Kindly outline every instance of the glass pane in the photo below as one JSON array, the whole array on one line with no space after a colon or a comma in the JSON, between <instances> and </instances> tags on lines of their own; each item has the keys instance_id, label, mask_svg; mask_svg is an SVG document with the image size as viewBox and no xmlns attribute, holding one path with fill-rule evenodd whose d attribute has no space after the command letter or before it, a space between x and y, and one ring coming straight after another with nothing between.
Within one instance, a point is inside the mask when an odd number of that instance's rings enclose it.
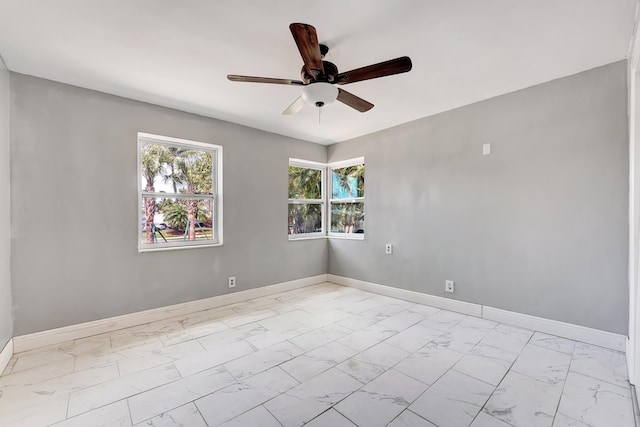
<instances>
[{"instance_id":1,"label":"glass pane","mask_svg":"<svg viewBox=\"0 0 640 427\"><path fill-rule=\"evenodd\" d=\"M332 172L332 198L336 199L341 198L349 198L364 197L364 175L365 169L364 165L356 165L343 168L333 169Z\"/></svg>"},{"instance_id":2,"label":"glass pane","mask_svg":"<svg viewBox=\"0 0 640 427\"><path fill-rule=\"evenodd\" d=\"M293 235L311 233L322 232L322 204L288 204L288 234Z\"/></svg>"},{"instance_id":3,"label":"glass pane","mask_svg":"<svg viewBox=\"0 0 640 427\"><path fill-rule=\"evenodd\" d=\"M322 171L317 169L312 169L293 166L289 166L289 177L288 190L289 194L288 198L293 199L321 199L322 195Z\"/></svg>"},{"instance_id":4,"label":"glass pane","mask_svg":"<svg viewBox=\"0 0 640 427\"><path fill-rule=\"evenodd\" d=\"M201 194L213 194L212 189L213 178L212 169L215 153L206 151L178 146L171 146L162 144L144 143L141 147L140 157L141 187L143 191L172 193Z\"/></svg>"},{"instance_id":5,"label":"glass pane","mask_svg":"<svg viewBox=\"0 0 640 427\"><path fill-rule=\"evenodd\" d=\"M160 198L142 197L142 220L140 226L141 240L142 244L150 244L206 240L210 241L214 239L213 199Z\"/></svg>"},{"instance_id":6,"label":"glass pane","mask_svg":"<svg viewBox=\"0 0 640 427\"><path fill-rule=\"evenodd\" d=\"M351 233L364 234L364 203L359 202L357 203L331 203L331 232L336 233Z\"/></svg>"}]
</instances>

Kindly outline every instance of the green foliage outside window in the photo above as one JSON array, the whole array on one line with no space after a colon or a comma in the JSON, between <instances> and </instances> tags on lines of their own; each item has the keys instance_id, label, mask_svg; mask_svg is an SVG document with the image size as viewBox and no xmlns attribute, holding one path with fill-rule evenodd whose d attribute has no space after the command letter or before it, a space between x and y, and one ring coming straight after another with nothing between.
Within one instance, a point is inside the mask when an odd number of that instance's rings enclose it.
<instances>
[{"instance_id":1,"label":"green foliage outside window","mask_svg":"<svg viewBox=\"0 0 640 427\"><path fill-rule=\"evenodd\" d=\"M145 243L154 243L156 237L154 227L147 227L146 224L154 224L154 217L158 214L162 214L167 225L171 228L177 230L187 230L182 237L186 240L196 240L196 225L201 221L211 219L212 203L210 199L206 200L186 197L175 197L179 195L209 195L213 194L212 182L213 152L182 147L151 143L145 143L141 145L140 158L143 189L148 192L154 192L175 193L165 198L143 197L144 223L143 230L145 234L143 239ZM157 188L162 185L163 189Z\"/></svg>"},{"instance_id":2,"label":"green foliage outside window","mask_svg":"<svg viewBox=\"0 0 640 427\"><path fill-rule=\"evenodd\" d=\"M334 199L331 204L331 233L364 233L364 202L350 199L364 198L365 169L365 165L361 164L340 168L332 169L332 199Z\"/></svg>"},{"instance_id":3,"label":"green foliage outside window","mask_svg":"<svg viewBox=\"0 0 640 427\"><path fill-rule=\"evenodd\" d=\"M290 199L321 199L322 195L322 179L321 181L322 174L321 170L293 166L289 166L289 183L288 187Z\"/></svg>"},{"instance_id":4,"label":"green foliage outside window","mask_svg":"<svg viewBox=\"0 0 640 427\"><path fill-rule=\"evenodd\" d=\"M288 198L290 202L288 206L288 213L289 233L294 235L301 234L320 232L322 231L322 171L318 169L307 168L294 166L289 166ZM306 201L313 200L318 202L301 202Z\"/></svg>"}]
</instances>

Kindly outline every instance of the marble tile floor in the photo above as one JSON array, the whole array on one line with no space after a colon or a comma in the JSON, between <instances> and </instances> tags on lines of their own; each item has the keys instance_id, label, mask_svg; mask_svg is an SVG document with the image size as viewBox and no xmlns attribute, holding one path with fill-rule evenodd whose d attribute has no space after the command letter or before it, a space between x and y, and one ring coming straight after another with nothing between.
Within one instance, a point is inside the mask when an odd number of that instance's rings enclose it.
<instances>
[{"instance_id":1,"label":"marble tile floor","mask_svg":"<svg viewBox=\"0 0 640 427\"><path fill-rule=\"evenodd\" d=\"M486 427L622 427L635 425L624 354L575 341L332 284L326 283L14 355L0 379L0 426L22 427L167 426L206 427L218 426L279 427L297 426Z\"/></svg>"}]
</instances>

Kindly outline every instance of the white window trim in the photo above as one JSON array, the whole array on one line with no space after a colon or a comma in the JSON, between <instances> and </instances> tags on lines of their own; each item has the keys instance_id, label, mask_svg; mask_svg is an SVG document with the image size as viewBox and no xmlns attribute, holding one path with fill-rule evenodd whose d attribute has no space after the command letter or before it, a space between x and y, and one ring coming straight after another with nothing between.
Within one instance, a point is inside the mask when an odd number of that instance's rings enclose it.
<instances>
[{"instance_id":1,"label":"white window trim","mask_svg":"<svg viewBox=\"0 0 640 427\"><path fill-rule=\"evenodd\" d=\"M336 169L363 164L365 164L365 157L360 157L328 163L324 163L292 158L289 159L289 166L292 166L322 170L322 195L321 204L323 205L322 214L322 232L294 235L288 234L289 241L293 241L319 239L328 238L333 239L356 240L365 240L366 230L364 234L355 233L335 233L330 231L331 205L332 202L341 202L346 203L361 202L365 202L365 197L352 198L346 199L338 199L328 198L332 193L332 183L329 179L332 169ZM309 200L303 199L288 199L288 203L293 203L297 200L304 202L318 201L318 199ZM365 195L366 193L366 183L365 185Z\"/></svg>"},{"instance_id":2,"label":"white window trim","mask_svg":"<svg viewBox=\"0 0 640 427\"><path fill-rule=\"evenodd\" d=\"M327 164L327 176L332 176L332 170L359 165L365 165L365 159L363 156L346 160L338 161ZM327 237L334 239L359 240L364 240L366 232L361 234L357 233L339 233L331 232L330 224L327 230ZM327 221L330 222L331 218L331 209L332 203L350 203L361 202L365 203L365 212L366 208L365 197L358 197L354 198L348 198L340 199L328 198L327 209ZM327 195L333 195L333 180L327 179ZM366 194L366 182L365 184L365 196Z\"/></svg>"},{"instance_id":3,"label":"white window trim","mask_svg":"<svg viewBox=\"0 0 640 427\"><path fill-rule=\"evenodd\" d=\"M138 238L138 253L163 251L222 246L223 242L223 147L218 145L171 137L139 132L137 140L137 176L138 218L137 222ZM215 152L215 160L212 165L212 178L215 178L212 190L213 195L201 195L179 194L180 198L213 199L214 229L214 234L211 241L189 241L165 243L157 243L153 245L143 244L140 229L140 225L144 219L142 200L144 195L156 196L166 198L174 193L154 193L143 190L141 180L141 147L143 143L150 143L166 145L177 145Z\"/></svg>"},{"instance_id":4,"label":"white window trim","mask_svg":"<svg viewBox=\"0 0 640 427\"><path fill-rule=\"evenodd\" d=\"M327 167L327 164L325 163L318 162L305 160L301 159L291 158L289 160L289 165L292 166L304 167L306 168L308 167L316 169L322 169Z\"/></svg>"},{"instance_id":5,"label":"white window trim","mask_svg":"<svg viewBox=\"0 0 640 427\"><path fill-rule=\"evenodd\" d=\"M353 166L361 164L365 165L365 156L360 156L362 157L358 157L350 159L333 162L326 164L326 166L332 169L345 168L343 167Z\"/></svg>"},{"instance_id":6,"label":"white window trim","mask_svg":"<svg viewBox=\"0 0 640 427\"><path fill-rule=\"evenodd\" d=\"M318 170L321 171L321 199L288 199L288 204L321 204L321 232L298 234L287 234L290 241L299 240L304 240L326 238L326 190L325 186L327 173L326 169L326 165L317 162L301 160L302 159L289 159L289 166Z\"/></svg>"}]
</instances>

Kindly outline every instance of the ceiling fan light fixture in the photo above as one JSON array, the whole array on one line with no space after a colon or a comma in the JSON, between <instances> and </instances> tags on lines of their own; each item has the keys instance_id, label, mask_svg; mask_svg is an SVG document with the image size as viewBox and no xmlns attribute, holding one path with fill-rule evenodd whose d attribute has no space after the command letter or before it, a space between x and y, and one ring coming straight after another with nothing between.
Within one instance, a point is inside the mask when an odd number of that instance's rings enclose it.
<instances>
[{"instance_id":1,"label":"ceiling fan light fixture","mask_svg":"<svg viewBox=\"0 0 640 427\"><path fill-rule=\"evenodd\" d=\"M334 102L338 95L338 88L327 82L315 82L302 87L302 97L308 104L320 107L327 105Z\"/></svg>"},{"instance_id":2,"label":"ceiling fan light fixture","mask_svg":"<svg viewBox=\"0 0 640 427\"><path fill-rule=\"evenodd\" d=\"M405 56L340 73L336 65L323 59L328 51L328 47L318 43L316 29L312 25L301 23L293 23L288 26L304 63L300 72L302 80L295 80L278 78L237 75L227 75L228 80L239 82L264 83L295 86L302 86L302 94L282 114L287 115L295 114L302 109L305 103L320 108L337 100L355 110L363 113L374 108L373 104L341 88L336 88L333 84L343 85L407 72L412 69L412 63L410 58Z\"/></svg>"}]
</instances>

